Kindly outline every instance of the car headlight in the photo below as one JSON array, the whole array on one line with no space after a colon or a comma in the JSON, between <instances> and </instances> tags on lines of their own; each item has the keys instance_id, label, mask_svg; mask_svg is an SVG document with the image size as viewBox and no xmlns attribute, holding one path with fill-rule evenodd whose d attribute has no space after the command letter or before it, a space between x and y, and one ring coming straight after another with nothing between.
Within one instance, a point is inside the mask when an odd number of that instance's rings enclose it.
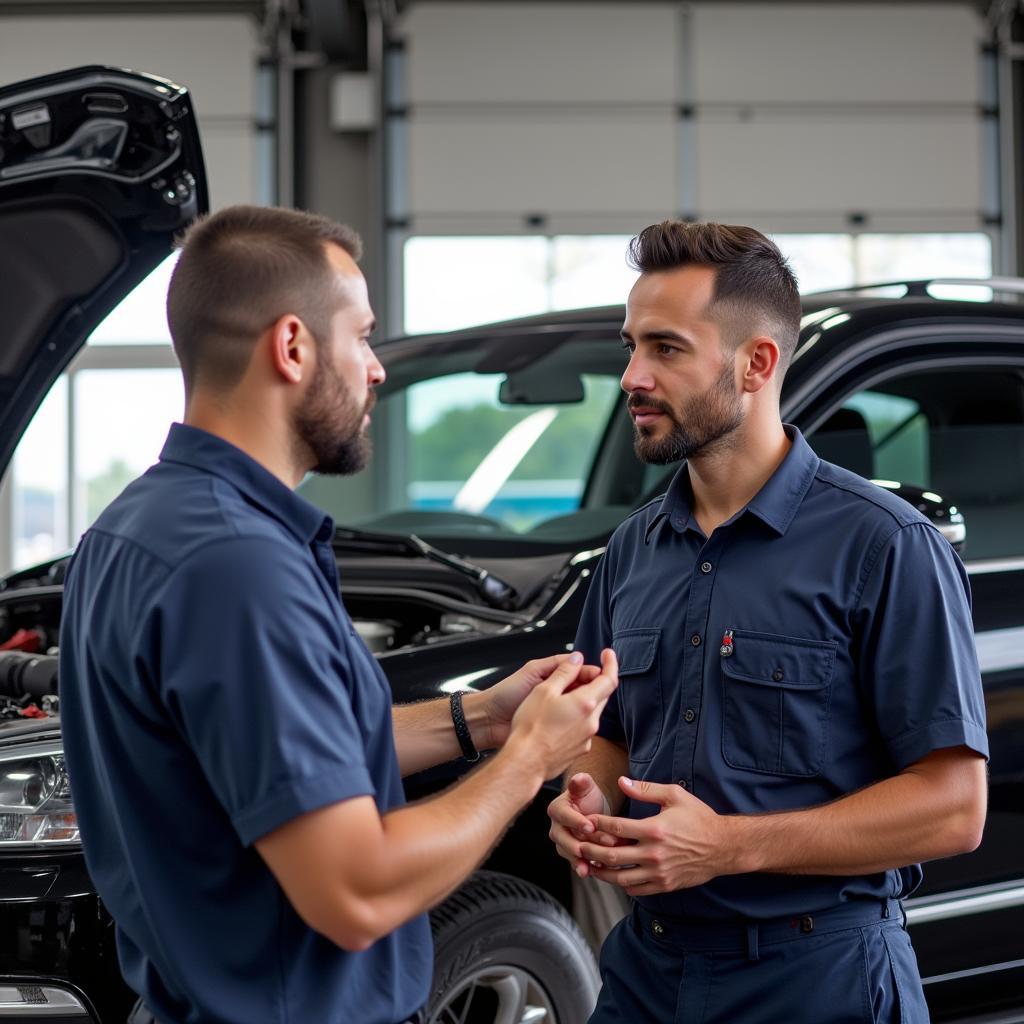
<instances>
[{"instance_id":1,"label":"car headlight","mask_svg":"<svg viewBox=\"0 0 1024 1024\"><path fill-rule=\"evenodd\" d=\"M0 752L0 851L16 847L43 847L76 845L80 843L78 823L73 807L63 751L59 742L50 741L30 744Z\"/></svg>"}]
</instances>

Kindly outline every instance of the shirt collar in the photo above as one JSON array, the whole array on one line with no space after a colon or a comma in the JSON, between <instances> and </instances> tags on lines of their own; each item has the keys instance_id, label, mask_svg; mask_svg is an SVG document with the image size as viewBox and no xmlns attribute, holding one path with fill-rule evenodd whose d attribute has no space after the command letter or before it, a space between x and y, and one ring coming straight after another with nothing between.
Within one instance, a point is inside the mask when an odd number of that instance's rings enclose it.
<instances>
[{"instance_id":1,"label":"shirt collar","mask_svg":"<svg viewBox=\"0 0 1024 1024\"><path fill-rule=\"evenodd\" d=\"M820 464L820 460L795 426L784 424L785 433L792 443L789 451L773 474L749 503L735 518L747 511L756 516L781 536L786 533L795 516ZM683 532L689 527L692 514L692 493L687 468L685 462L676 473L645 533L645 544L650 538L656 526L666 518L677 532Z\"/></svg>"},{"instance_id":2,"label":"shirt collar","mask_svg":"<svg viewBox=\"0 0 1024 1024\"><path fill-rule=\"evenodd\" d=\"M333 534L334 526L332 519L293 491L277 477L250 456L224 439L201 429L179 423L173 423L159 457L160 461L183 464L218 477L228 482L249 501L279 521L305 545L317 540L329 540Z\"/></svg>"}]
</instances>

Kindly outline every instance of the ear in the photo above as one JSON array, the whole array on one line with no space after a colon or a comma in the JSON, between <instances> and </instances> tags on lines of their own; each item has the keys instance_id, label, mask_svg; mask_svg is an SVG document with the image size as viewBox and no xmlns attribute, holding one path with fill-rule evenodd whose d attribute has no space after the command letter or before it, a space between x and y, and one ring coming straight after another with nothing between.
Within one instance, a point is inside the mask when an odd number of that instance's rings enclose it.
<instances>
[{"instance_id":1,"label":"ear","mask_svg":"<svg viewBox=\"0 0 1024 1024\"><path fill-rule=\"evenodd\" d=\"M780 350L778 344L770 336L761 335L749 339L741 345L737 353L737 362L742 371L741 384L743 391L747 393L756 393L763 389L769 382L774 380L780 359Z\"/></svg>"},{"instance_id":2,"label":"ear","mask_svg":"<svg viewBox=\"0 0 1024 1024\"><path fill-rule=\"evenodd\" d=\"M308 374L312 358L313 340L301 319L293 314L286 314L277 320L268 331L269 352L271 365L274 372L289 383L300 383L304 375Z\"/></svg>"}]
</instances>

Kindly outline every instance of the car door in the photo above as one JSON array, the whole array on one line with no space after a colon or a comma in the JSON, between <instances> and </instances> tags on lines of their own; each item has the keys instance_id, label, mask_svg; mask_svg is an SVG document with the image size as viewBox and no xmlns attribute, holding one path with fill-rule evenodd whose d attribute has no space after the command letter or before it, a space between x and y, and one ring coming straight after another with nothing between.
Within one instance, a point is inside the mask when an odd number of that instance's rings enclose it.
<instances>
[{"instance_id":1,"label":"car door","mask_svg":"<svg viewBox=\"0 0 1024 1024\"><path fill-rule=\"evenodd\" d=\"M834 377L821 400L807 402L797 418L818 454L868 478L918 486L940 495L963 513L966 530L965 562L972 588L974 628L985 693L991 751L989 812L983 842L976 852L926 865L924 884L906 904L911 931L934 1020L951 1020L972 1013L1024 1004L1024 506L1024 344L1016 327L997 347L973 345L968 333L914 349L916 356L894 355L866 371L853 366Z\"/></svg>"}]
</instances>

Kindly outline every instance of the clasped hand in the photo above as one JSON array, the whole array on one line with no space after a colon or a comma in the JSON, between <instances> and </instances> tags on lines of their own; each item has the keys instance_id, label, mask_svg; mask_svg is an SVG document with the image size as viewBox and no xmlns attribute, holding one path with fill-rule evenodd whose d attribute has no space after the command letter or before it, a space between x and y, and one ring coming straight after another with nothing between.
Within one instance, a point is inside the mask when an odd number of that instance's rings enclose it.
<instances>
[{"instance_id":1,"label":"clasped hand","mask_svg":"<svg viewBox=\"0 0 1024 1024\"><path fill-rule=\"evenodd\" d=\"M570 860L581 877L589 875L624 889L631 896L644 896L698 886L719 875L729 873L726 819L681 787L619 778L619 787L630 800L657 805L661 809L651 817L634 819L593 812L597 787L587 775L579 775L570 780L570 787L548 809L553 822L551 835L560 854Z\"/></svg>"}]
</instances>

